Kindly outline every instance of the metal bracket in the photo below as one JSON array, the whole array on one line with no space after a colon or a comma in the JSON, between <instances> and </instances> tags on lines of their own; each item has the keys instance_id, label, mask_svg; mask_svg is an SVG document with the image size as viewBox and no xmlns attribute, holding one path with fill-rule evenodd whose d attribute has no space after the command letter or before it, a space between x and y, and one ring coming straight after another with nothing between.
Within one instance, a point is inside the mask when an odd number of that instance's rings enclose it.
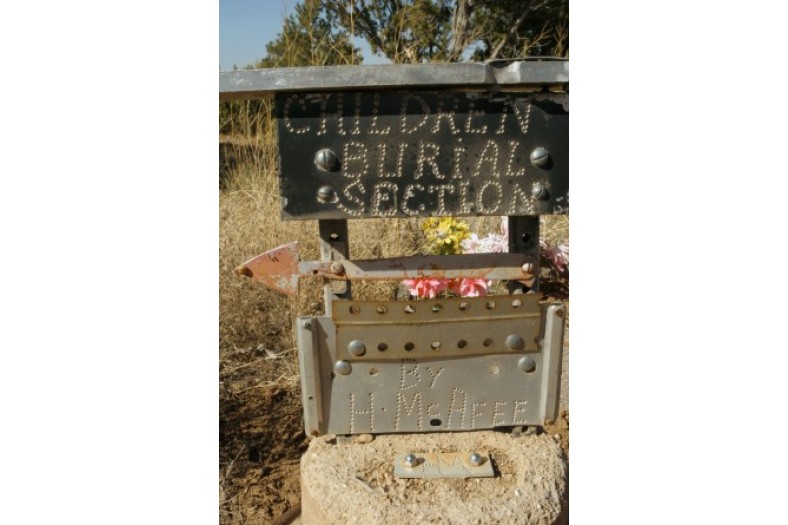
<instances>
[{"instance_id":1,"label":"metal bracket","mask_svg":"<svg viewBox=\"0 0 788 525\"><path fill-rule=\"evenodd\" d=\"M448 453L436 452L434 453L417 453L397 454L394 459L394 472L396 477L403 478L435 479L440 478L461 478L494 477L494 471L489 454L470 452Z\"/></svg>"}]
</instances>

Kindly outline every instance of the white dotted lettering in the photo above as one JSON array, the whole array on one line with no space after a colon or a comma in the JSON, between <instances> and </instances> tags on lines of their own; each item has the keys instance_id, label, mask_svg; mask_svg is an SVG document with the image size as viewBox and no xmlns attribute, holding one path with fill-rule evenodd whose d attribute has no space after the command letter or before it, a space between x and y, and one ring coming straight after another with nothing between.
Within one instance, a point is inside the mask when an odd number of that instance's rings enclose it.
<instances>
[{"instance_id":1,"label":"white dotted lettering","mask_svg":"<svg viewBox=\"0 0 788 525\"><path fill-rule=\"evenodd\" d=\"M499 149L497 144L493 140L488 140L481 154L480 155L473 174L474 177L478 176L483 173L492 175L498 177L499 175L497 168L498 164ZM483 172L482 167L487 164L486 168Z\"/></svg>"},{"instance_id":2,"label":"white dotted lettering","mask_svg":"<svg viewBox=\"0 0 788 525\"><path fill-rule=\"evenodd\" d=\"M368 172L369 166L367 158L367 149L365 143L351 141L344 144L343 153L343 176L351 178L356 178L366 176ZM351 153L351 148L355 151Z\"/></svg>"},{"instance_id":3,"label":"white dotted lettering","mask_svg":"<svg viewBox=\"0 0 788 525\"><path fill-rule=\"evenodd\" d=\"M438 179L445 179L445 175L441 174L438 164L436 160L440 151L440 147L438 144L420 141L419 144L419 150L417 162L417 168L415 177L416 181L424 175L424 168L425 164L429 164L433 176ZM431 153L426 153L428 148Z\"/></svg>"}]
</instances>

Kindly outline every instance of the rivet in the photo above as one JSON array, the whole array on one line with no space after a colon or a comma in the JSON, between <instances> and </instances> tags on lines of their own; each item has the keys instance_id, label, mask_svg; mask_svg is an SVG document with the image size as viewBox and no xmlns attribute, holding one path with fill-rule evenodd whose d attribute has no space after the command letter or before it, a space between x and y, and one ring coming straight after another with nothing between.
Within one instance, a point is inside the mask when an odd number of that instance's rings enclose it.
<instances>
[{"instance_id":1,"label":"rivet","mask_svg":"<svg viewBox=\"0 0 788 525\"><path fill-rule=\"evenodd\" d=\"M404 465L408 468L412 468L416 466L420 463L420 458L418 458L415 454L411 453L410 453L405 456L404 461Z\"/></svg>"},{"instance_id":2,"label":"rivet","mask_svg":"<svg viewBox=\"0 0 788 525\"><path fill-rule=\"evenodd\" d=\"M352 369L351 365L348 361L340 360L335 363L334 367L334 371L338 374L342 375L346 375L350 374Z\"/></svg>"},{"instance_id":3,"label":"rivet","mask_svg":"<svg viewBox=\"0 0 788 525\"><path fill-rule=\"evenodd\" d=\"M530 154L530 160L533 165L537 167L543 168L549 163L550 157L548 151L543 147L539 146L539 147L534 148Z\"/></svg>"},{"instance_id":4,"label":"rivet","mask_svg":"<svg viewBox=\"0 0 788 525\"><path fill-rule=\"evenodd\" d=\"M320 169L324 171L335 171L338 167L338 159L334 152L327 148L324 148L317 151L314 161L315 165Z\"/></svg>"},{"instance_id":5,"label":"rivet","mask_svg":"<svg viewBox=\"0 0 788 525\"><path fill-rule=\"evenodd\" d=\"M339 262L334 262L330 265L330 269L332 273L339 276L343 276L345 273L345 268L343 264Z\"/></svg>"},{"instance_id":6,"label":"rivet","mask_svg":"<svg viewBox=\"0 0 788 525\"><path fill-rule=\"evenodd\" d=\"M519 335L515 334L510 334L506 339L505 343L508 348L512 350L523 350L525 347L525 342L523 338Z\"/></svg>"},{"instance_id":7,"label":"rivet","mask_svg":"<svg viewBox=\"0 0 788 525\"><path fill-rule=\"evenodd\" d=\"M543 184L539 182L533 182L531 189L531 195L534 199L541 200L545 200L548 196L547 190Z\"/></svg>"},{"instance_id":8,"label":"rivet","mask_svg":"<svg viewBox=\"0 0 788 525\"><path fill-rule=\"evenodd\" d=\"M535 361L529 356L524 356L518 360L518 367L524 372L529 373L534 371L536 367Z\"/></svg>"},{"instance_id":9,"label":"rivet","mask_svg":"<svg viewBox=\"0 0 788 525\"><path fill-rule=\"evenodd\" d=\"M469 460L472 466L479 466L483 464L484 460L484 459L480 454L473 452L475 453L470 454Z\"/></svg>"},{"instance_id":10,"label":"rivet","mask_svg":"<svg viewBox=\"0 0 788 525\"><path fill-rule=\"evenodd\" d=\"M332 199L334 193L333 189L329 186L323 186L318 189L318 199L322 201L326 202Z\"/></svg>"},{"instance_id":11,"label":"rivet","mask_svg":"<svg viewBox=\"0 0 788 525\"><path fill-rule=\"evenodd\" d=\"M348 345L347 349L350 354L356 356L363 356L366 352L366 348L363 342L358 340L352 340Z\"/></svg>"}]
</instances>

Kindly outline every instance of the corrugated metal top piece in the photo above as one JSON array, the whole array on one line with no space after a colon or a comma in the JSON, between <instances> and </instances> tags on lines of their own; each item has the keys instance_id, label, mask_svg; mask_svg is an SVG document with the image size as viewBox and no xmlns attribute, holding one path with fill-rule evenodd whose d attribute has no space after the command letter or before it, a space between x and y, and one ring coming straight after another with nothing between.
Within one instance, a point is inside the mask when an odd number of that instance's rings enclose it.
<instances>
[{"instance_id":1,"label":"corrugated metal top piece","mask_svg":"<svg viewBox=\"0 0 788 525\"><path fill-rule=\"evenodd\" d=\"M492 86L511 87L522 85L569 83L569 60L521 60L486 63L392 64L388 65L301 67L220 72L220 101L266 96L276 93L306 91L315 92L372 89L415 89L488 87Z\"/></svg>"}]
</instances>

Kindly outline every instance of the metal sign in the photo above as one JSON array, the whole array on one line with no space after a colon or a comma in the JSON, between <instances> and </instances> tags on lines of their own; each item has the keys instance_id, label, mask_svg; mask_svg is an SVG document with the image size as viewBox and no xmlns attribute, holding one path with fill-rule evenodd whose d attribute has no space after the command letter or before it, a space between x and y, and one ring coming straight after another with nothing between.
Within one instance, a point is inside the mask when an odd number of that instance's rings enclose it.
<instances>
[{"instance_id":1,"label":"metal sign","mask_svg":"<svg viewBox=\"0 0 788 525\"><path fill-rule=\"evenodd\" d=\"M284 93L275 95L281 165L280 186L283 219L328 219L387 217L560 214L568 212L568 96L564 94L532 93L367 91L326 93Z\"/></svg>"},{"instance_id":2,"label":"metal sign","mask_svg":"<svg viewBox=\"0 0 788 525\"><path fill-rule=\"evenodd\" d=\"M443 432L540 425L557 414L563 331L563 307L559 304L539 304L537 296L514 295L475 299L463 298L424 300L408 303L393 301L334 301L334 317L300 317L297 332L306 430L309 435L409 432ZM338 313L344 306L361 326L368 324L367 333L377 325L364 316L386 317L386 313L405 308L409 304L416 306L413 312L394 315L392 321L400 335L385 340L386 330L381 329L373 338L347 340L347 315ZM418 327L431 323L434 330L431 337ZM469 315L463 322L451 322L465 312ZM388 357L389 349L393 353L408 352L407 356ZM485 307L488 301L496 301L494 309ZM444 326L440 325L443 315L450 321ZM370 335L359 332L355 337ZM463 303L471 305L463 311ZM403 316L413 316L406 322Z\"/></svg>"}]
</instances>

